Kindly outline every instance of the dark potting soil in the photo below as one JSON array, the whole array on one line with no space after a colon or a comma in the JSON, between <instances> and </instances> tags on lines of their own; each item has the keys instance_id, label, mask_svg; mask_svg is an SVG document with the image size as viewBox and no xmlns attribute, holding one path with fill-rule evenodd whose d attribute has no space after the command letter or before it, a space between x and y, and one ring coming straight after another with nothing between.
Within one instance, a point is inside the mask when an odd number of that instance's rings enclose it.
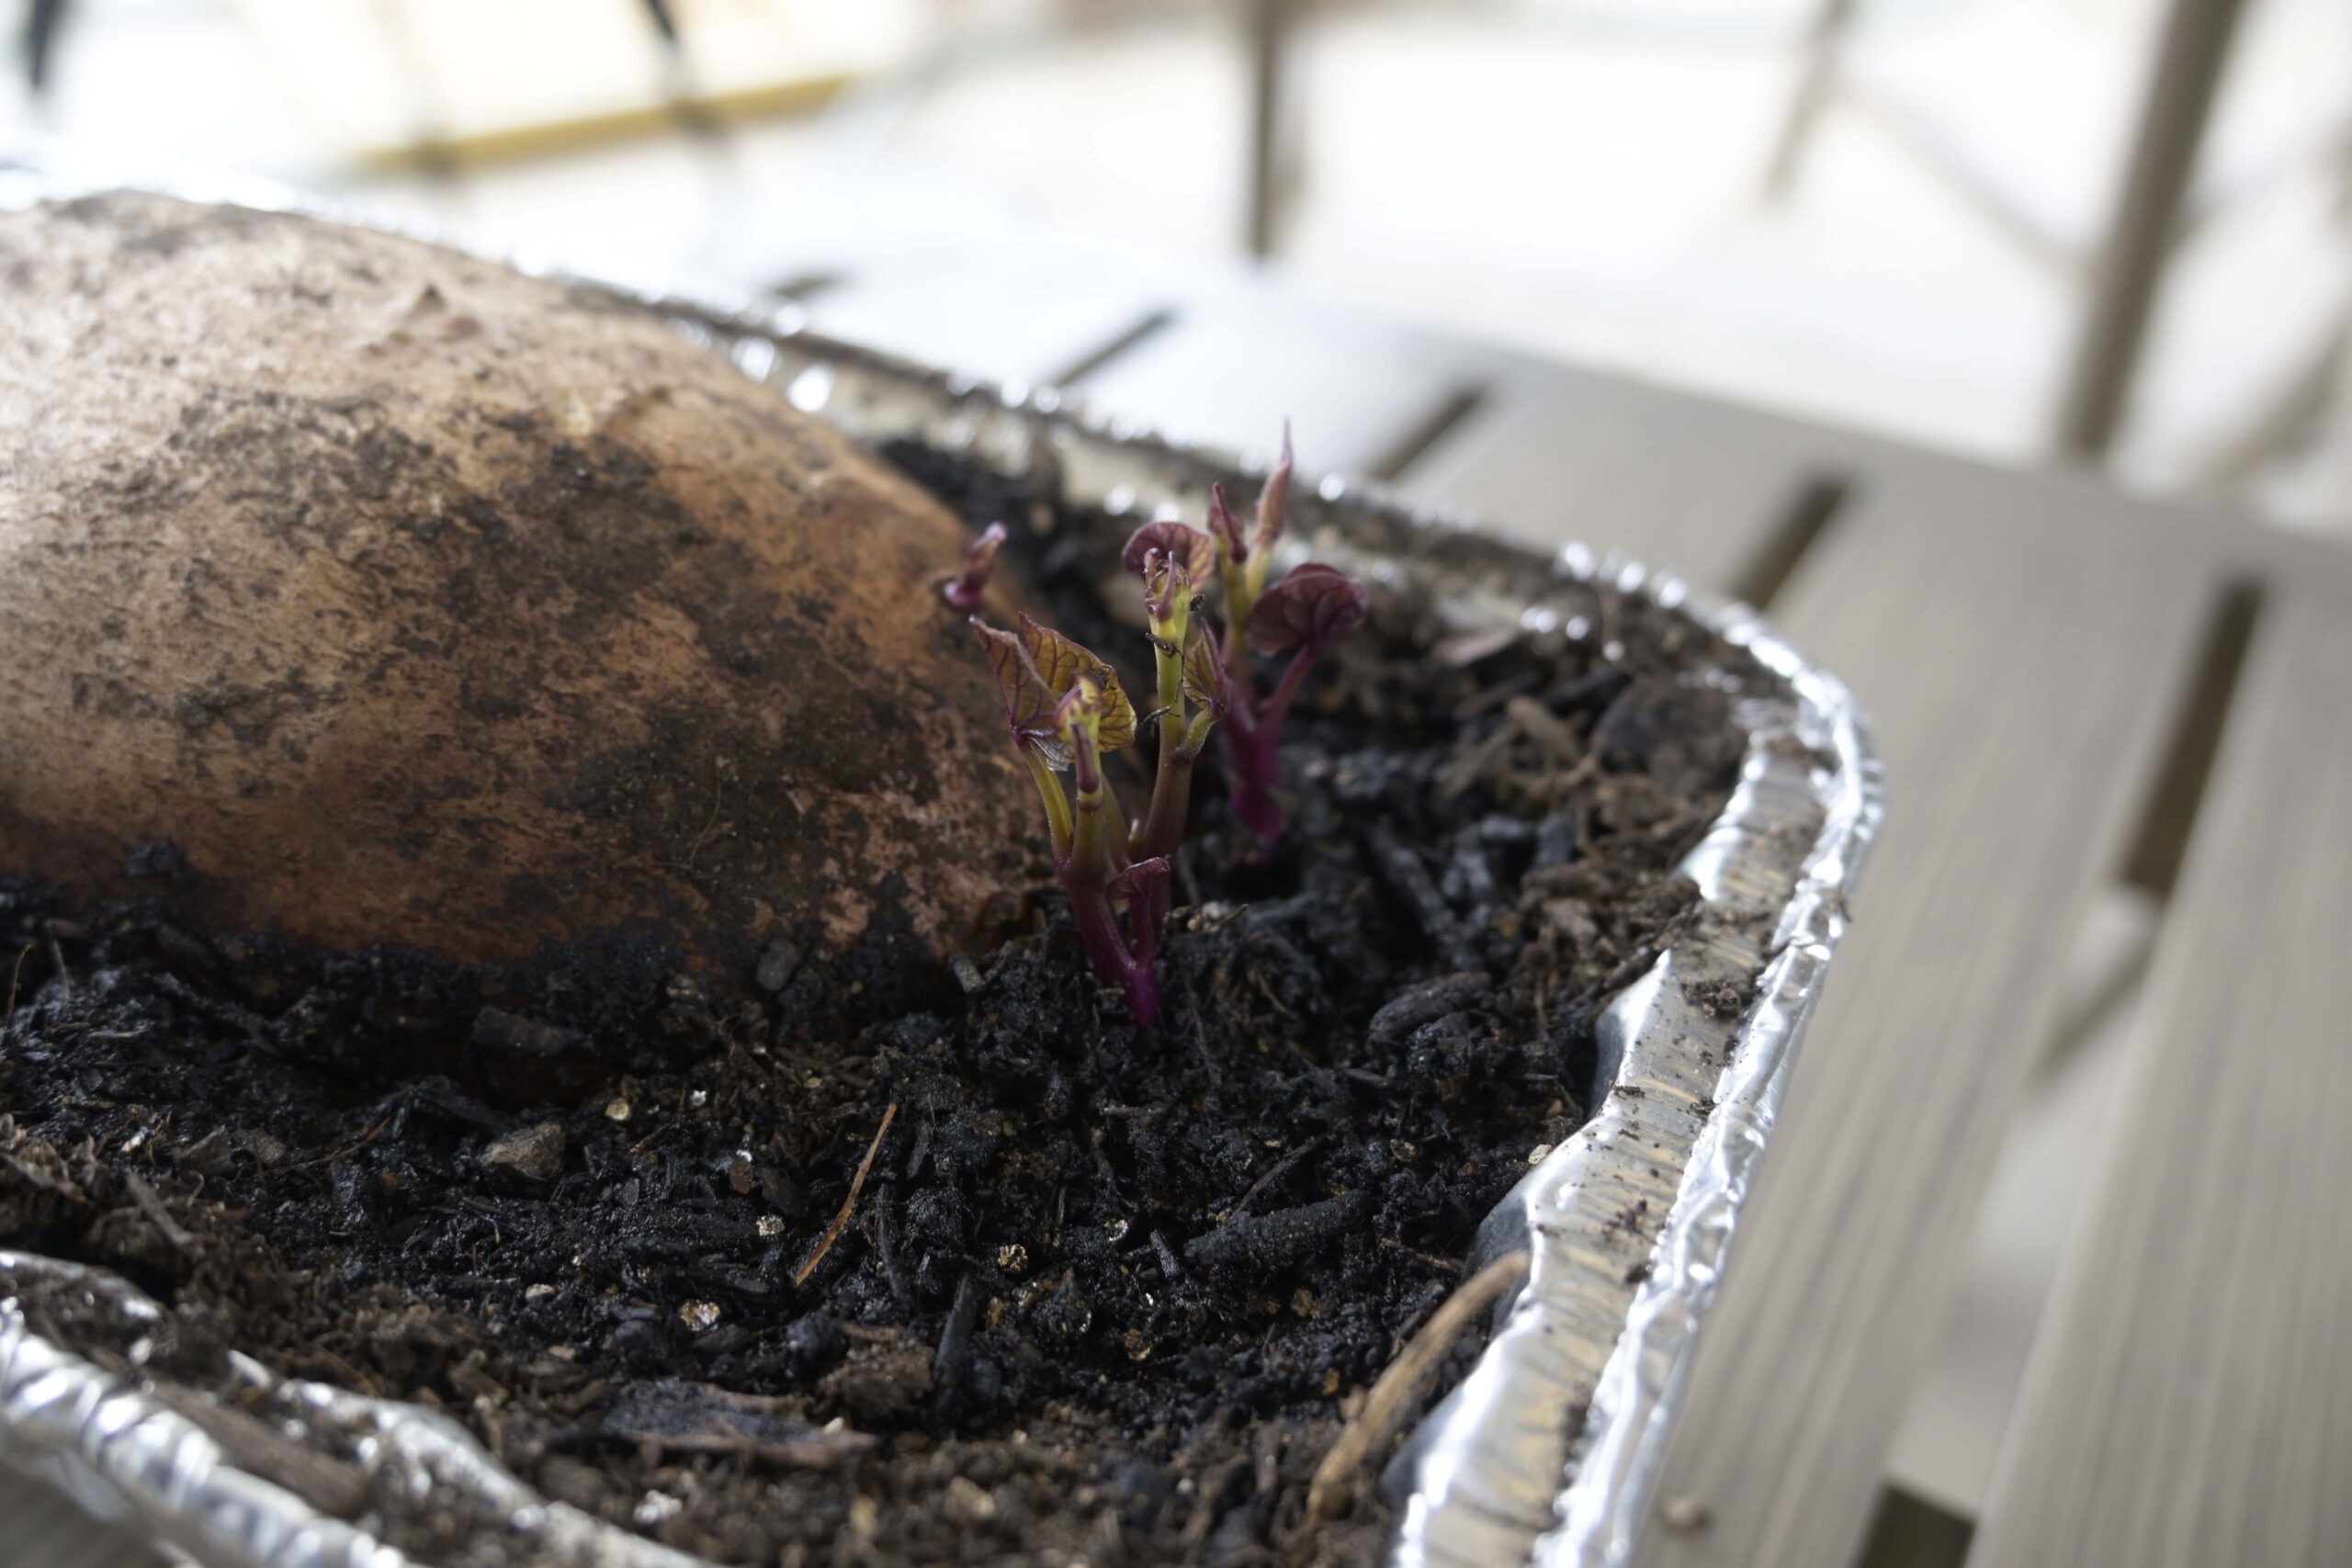
<instances>
[{"instance_id":1,"label":"dark potting soil","mask_svg":"<svg viewBox=\"0 0 2352 1568\"><path fill-rule=\"evenodd\" d=\"M390 948L334 956L174 924L169 844L143 850L158 895L139 907L77 908L23 878L0 884L9 993L0 1047L0 1244L115 1269L172 1309L146 1373L187 1387L224 1387L228 1347L287 1373L447 1408L529 1484L607 1519L726 1563L1370 1561L1387 1524L1375 1497L1305 1541L1305 1483L1365 1389L1460 1278L1473 1231L1532 1161L1582 1123L1594 1089L1596 1013L1693 915L1694 890L1670 869L1723 807L1744 747L1731 699L1769 681L1740 655L1637 604L1596 597L1591 638L1446 639L1430 605L1393 590L1311 677L1286 744L1291 827L1270 859L1227 820L1214 766L1203 767L1162 963L1167 1027L1139 1033L1090 975L1053 888L1021 889L1020 935L910 989L865 982L903 969L905 937L883 925L869 953L821 964L780 942L759 963L753 1000L628 943L525 970L463 970ZM1069 631L1139 673L1113 530L920 453L897 455L976 520L1015 519L1015 557ZM327 1497L428 1562L483 1562L432 1509L360 1494ZM36 1326L118 1367L124 1347L62 1294L15 1282ZM1143 798L1141 746L1122 784Z\"/></svg>"}]
</instances>

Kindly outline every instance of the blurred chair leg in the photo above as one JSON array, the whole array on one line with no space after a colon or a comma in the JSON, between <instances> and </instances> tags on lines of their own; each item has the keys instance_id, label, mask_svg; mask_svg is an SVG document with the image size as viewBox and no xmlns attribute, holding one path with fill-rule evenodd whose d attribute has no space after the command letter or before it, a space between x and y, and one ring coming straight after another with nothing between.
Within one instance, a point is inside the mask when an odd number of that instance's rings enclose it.
<instances>
[{"instance_id":1,"label":"blurred chair leg","mask_svg":"<svg viewBox=\"0 0 2352 1568\"><path fill-rule=\"evenodd\" d=\"M2177 227L2177 219L2243 6L2242 0L2171 0L2116 210L2092 266L2086 312L2070 363L2056 421L2055 446L2065 456L2094 459L2105 455L2117 432Z\"/></svg>"},{"instance_id":2,"label":"blurred chair leg","mask_svg":"<svg viewBox=\"0 0 2352 1568\"><path fill-rule=\"evenodd\" d=\"M1835 88L1839 54L1858 9L1858 0L1822 0L1807 23L1801 72L1766 173L1763 197L1772 203L1787 198L1819 119Z\"/></svg>"},{"instance_id":3,"label":"blurred chair leg","mask_svg":"<svg viewBox=\"0 0 2352 1568\"><path fill-rule=\"evenodd\" d=\"M21 39L28 86L35 96L42 96L49 85L55 42L67 8L67 0L29 0Z\"/></svg>"},{"instance_id":4,"label":"blurred chair leg","mask_svg":"<svg viewBox=\"0 0 2352 1568\"><path fill-rule=\"evenodd\" d=\"M1246 244L1251 256L1263 258L1272 252L1281 202L1279 157L1285 124L1284 85L1291 32L1295 21L1297 0L1246 0L1251 64L1251 93L1246 172Z\"/></svg>"}]
</instances>

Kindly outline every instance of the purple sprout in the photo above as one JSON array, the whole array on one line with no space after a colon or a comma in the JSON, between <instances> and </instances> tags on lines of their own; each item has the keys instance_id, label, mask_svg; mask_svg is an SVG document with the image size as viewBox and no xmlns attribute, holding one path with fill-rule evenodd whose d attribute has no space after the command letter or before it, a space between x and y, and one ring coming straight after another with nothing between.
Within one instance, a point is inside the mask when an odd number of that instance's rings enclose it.
<instances>
[{"instance_id":1,"label":"purple sprout","mask_svg":"<svg viewBox=\"0 0 2352 1568\"><path fill-rule=\"evenodd\" d=\"M1133 829L1131 848L1136 858L1171 857L1181 843L1187 813L1193 768L1227 702L1225 687L1199 608L1196 588L1215 571L1216 548L1209 536L1179 522L1162 521L1140 527L1124 548L1122 561L1141 581L1154 657L1159 739L1158 758L1149 811ZM1162 915L1167 893L1160 889Z\"/></svg>"},{"instance_id":2,"label":"purple sprout","mask_svg":"<svg viewBox=\"0 0 2352 1568\"><path fill-rule=\"evenodd\" d=\"M1045 806L1054 861L1083 948L1099 976L1120 988L1137 1024L1157 1028L1161 1011L1155 964L1159 934L1170 908L1170 862L1182 842L1193 766L1219 721L1227 723L1229 786L1236 817L1270 848L1281 835L1278 748L1284 721L1307 670L1369 610L1368 590L1329 565L1307 561L1269 583L1270 558L1284 525L1293 464L1287 426L1280 461L1267 481L1247 534L1217 489L1213 494L1207 534L1173 520L1147 524L1129 539L1121 559L1141 582L1154 657L1158 755L1150 803L1144 818L1128 824L1102 768L1102 757L1134 741L1141 722L1111 668L1091 650L1023 614L1013 633L971 620L999 685L1012 741L1031 773ZM963 574L944 592L960 608L978 604L1005 536L997 524L973 546ZM1221 642L1205 619L1201 589L1214 574L1222 581L1227 613ZM1252 655L1289 658L1270 692L1260 696ZM1076 797L1062 785L1062 771L1070 772Z\"/></svg>"},{"instance_id":3,"label":"purple sprout","mask_svg":"<svg viewBox=\"0 0 2352 1568\"><path fill-rule=\"evenodd\" d=\"M1268 585L1272 551L1284 529L1294 465L1290 431L1285 423L1280 458L1262 489L1252 525L1246 534L1218 486L1213 490L1208 520L1225 593L1227 612L1223 653L1227 687L1225 708L1229 790L1235 815L1268 849L1278 841L1283 822L1278 798L1281 732L1300 683L1312 664L1370 610L1367 588L1325 563L1306 562ZM1261 699L1255 679L1252 653L1290 657L1271 693Z\"/></svg>"},{"instance_id":4,"label":"purple sprout","mask_svg":"<svg viewBox=\"0 0 2352 1568\"><path fill-rule=\"evenodd\" d=\"M1158 1027L1160 1007L1155 965L1159 932L1167 907L1168 862L1163 856L1136 857L1101 759L1134 739L1137 718L1114 671L1090 650L1023 615L1017 634L1000 631L975 618L972 623L999 684L1013 743L1030 770L1045 806L1053 857L1082 945L1099 976L1121 989L1131 1016L1145 1028ZM1063 768L1071 770L1075 802L1059 777Z\"/></svg>"},{"instance_id":5,"label":"purple sprout","mask_svg":"<svg viewBox=\"0 0 2352 1568\"><path fill-rule=\"evenodd\" d=\"M1005 524L999 522L990 524L967 549L960 574L944 585L941 592L949 606L971 614L980 610L999 554L1009 535Z\"/></svg>"}]
</instances>

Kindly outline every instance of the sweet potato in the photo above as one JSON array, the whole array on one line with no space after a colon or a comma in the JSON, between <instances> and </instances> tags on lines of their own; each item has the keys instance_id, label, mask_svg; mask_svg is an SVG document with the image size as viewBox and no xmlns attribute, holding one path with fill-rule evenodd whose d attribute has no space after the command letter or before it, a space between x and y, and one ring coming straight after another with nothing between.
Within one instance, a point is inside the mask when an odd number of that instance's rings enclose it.
<instances>
[{"instance_id":1,"label":"sweet potato","mask_svg":"<svg viewBox=\"0 0 2352 1568\"><path fill-rule=\"evenodd\" d=\"M947 950L967 943L990 897L1026 879L1030 783L1005 759L987 671L938 591L968 542L960 524L913 485L707 352L602 297L403 239L304 218L120 193L0 216L0 864L108 893L147 870L198 920L339 948L392 942L466 961L508 961L616 931L650 932L707 964L739 965L777 937L832 952L883 929Z\"/></svg>"}]
</instances>

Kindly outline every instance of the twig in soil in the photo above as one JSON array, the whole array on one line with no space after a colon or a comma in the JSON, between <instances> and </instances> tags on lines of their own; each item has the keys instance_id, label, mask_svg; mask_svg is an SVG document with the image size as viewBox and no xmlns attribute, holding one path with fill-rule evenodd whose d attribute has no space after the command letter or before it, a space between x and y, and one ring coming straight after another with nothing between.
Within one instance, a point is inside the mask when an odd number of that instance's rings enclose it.
<instances>
[{"instance_id":1,"label":"twig in soil","mask_svg":"<svg viewBox=\"0 0 2352 1568\"><path fill-rule=\"evenodd\" d=\"M1594 998L1611 995L1629 985L1650 968L1657 957L1658 943L1644 943L1613 967L1588 995Z\"/></svg>"},{"instance_id":2,"label":"twig in soil","mask_svg":"<svg viewBox=\"0 0 2352 1568\"><path fill-rule=\"evenodd\" d=\"M1270 986L1262 974L1253 969L1250 977L1259 991L1276 1010L1284 1017L1295 1016L1291 1009L1283 1004Z\"/></svg>"},{"instance_id":3,"label":"twig in soil","mask_svg":"<svg viewBox=\"0 0 2352 1568\"><path fill-rule=\"evenodd\" d=\"M936 1115L927 1114L918 1132L902 1172L903 1179L910 1183L919 1177L924 1162L930 1152L936 1126Z\"/></svg>"},{"instance_id":4,"label":"twig in soil","mask_svg":"<svg viewBox=\"0 0 2352 1568\"><path fill-rule=\"evenodd\" d=\"M1150 1235L1150 1241L1162 1269L1164 1279L1170 1289L1178 1289L1189 1283L1188 1278L1179 1264L1174 1249L1162 1230L1155 1229Z\"/></svg>"},{"instance_id":5,"label":"twig in soil","mask_svg":"<svg viewBox=\"0 0 2352 1568\"><path fill-rule=\"evenodd\" d=\"M1596 744L1566 773L1561 775L1555 787L1555 795L1561 799L1588 784L1598 775L1601 763L1601 752L1596 736ZM1580 823L1580 840L1584 836Z\"/></svg>"},{"instance_id":6,"label":"twig in soil","mask_svg":"<svg viewBox=\"0 0 2352 1568\"><path fill-rule=\"evenodd\" d=\"M1256 1179L1229 1209L1228 1214L1238 1216L1246 1213L1252 1202L1272 1184L1286 1176L1323 1145L1327 1137L1318 1134L1278 1160Z\"/></svg>"},{"instance_id":7,"label":"twig in soil","mask_svg":"<svg viewBox=\"0 0 2352 1568\"><path fill-rule=\"evenodd\" d=\"M1453 1272L1459 1267L1458 1260L1448 1260L1411 1247L1393 1237L1384 1236L1379 1239L1379 1245L1400 1254L1442 1274Z\"/></svg>"},{"instance_id":8,"label":"twig in soil","mask_svg":"<svg viewBox=\"0 0 2352 1568\"><path fill-rule=\"evenodd\" d=\"M888 1106L876 1134L855 1172L842 1208L827 1229L815 1251L794 1275L795 1286L804 1284L827 1256L854 1211L854 1207L898 1111L898 1102L892 1101Z\"/></svg>"},{"instance_id":9,"label":"twig in soil","mask_svg":"<svg viewBox=\"0 0 2352 1568\"><path fill-rule=\"evenodd\" d=\"M873 1207L876 1247L894 1297L902 1312L911 1312L913 1305L912 1291L898 1254L894 1219L895 1205L891 1189L886 1184Z\"/></svg>"},{"instance_id":10,"label":"twig in soil","mask_svg":"<svg viewBox=\"0 0 2352 1568\"><path fill-rule=\"evenodd\" d=\"M306 1168L312 1166L334 1164L346 1158L371 1145L391 1122L400 1111L398 1107L389 1112L357 1140L351 1145L305 1163L293 1168Z\"/></svg>"},{"instance_id":11,"label":"twig in soil","mask_svg":"<svg viewBox=\"0 0 2352 1568\"><path fill-rule=\"evenodd\" d=\"M21 971L25 961L34 950L36 944L28 942L18 954L12 971L6 1010L7 1016L12 1018L17 1005Z\"/></svg>"},{"instance_id":12,"label":"twig in soil","mask_svg":"<svg viewBox=\"0 0 2352 1568\"><path fill-rule=\"evenodd\" d=\"M48 947L60 982L64 992L70 997L74 989L74 979L65 961L61 944L53 935L49 941Z\"/></svg>"},{"instance_id":13,"label":"twig in soil","mask_svg":"<svg viewBox=\"0 0 2352 1568\"><path fill-rule=\"evenodd\" d=\"M355 1518L368 1504L370 1488L356 1470L298 1445L263 1419L179 1385L158 1382L148 1390L153 1397L203 1430L239 1468L276 1483L331 1517Z\"/></svg>"},{"instance_id":14,"label":"twig in soil","mask_svg":"<svg viewBox=\"0 0 2352 1568\"><path fill-rule=\"evenodd\" d=\"M1507 756L1514 736L1509 726L1498 725L1485 737L1461 749L1440 771L1436 796L1440 802L1450 804L1473 788L1487 781L1498 764Z\"/></svg>"},{"instance_id":15,"label":"twig in soil","mask_svg":"<svg viewBox=\"0 0 2352 1568\"><path fill-rule=\"evenodd\" d=\"M978 1296L976 1279L968 1269L960 1276L933 1361L933 1378L936 1390L935 1404L951 1402L970 1361L970 1342L977 1317Z\"/></svg>"},{"instance_id":16,"label":"twig in soil","mask_svg":"<svg viewBox=\"0 0 2352 1568\"><path fill-rule=\"evenodd\" d=\"M1530 1254L1522 1250L1499 1258L1457 1287L1406 1344L1374 1384L1362 1409L1347 1425L1317 1467L1309 1487L1304 1539L1340 1513L1352 1498L1356 1483L1374 1451L1385 1444L1415 1403L1424 1381L1466 1325L1527 1275Z\"/></svg>"},{"instance_id":17,"label":"twig in soil","mask_svg":"<svg viewBox=\"0 0 2352 1568\"><path fill-rule=\"evenodd\" d=\"M1213 1080L1218 1077L1218 1066L1206 1040L1204 1018L1190 972L1182 974L1187 1008L1193 1019L1192 1035L1194 1047Z\"/></svg>"},{"instance_id":18,"label":"twig in soil","mask_svg":"<svg viewBox=\"0 0 2352 1568\"><path fill-rule=\"evenodd\" d=\"M1239 1499L1248 1485L1251 1466L1247 1456L1236 1456L1217 1464L1202 1478L1195 1493L1195 1503L1183 1529L1182 1539L1189 1554L1198 1554L1213 1529ZM1212 1430L1218 1423L1209 1423Z\"/></svg>"},{"instance_id":19,"label":"twig in soil","mask_svg":"<svg viewBox=\"0 0 2352 1568\"><path fill-rule=\"evenodd\" d=\"M1534 698L1521 695L1510 698L1504 705L1504 712L1511 723L1559 765L1573 768L1588 752L1570 727Z\"/></svg>"},{"instance_id":20,"label":"twig in soil","mask_svg":"<svg viewBox=\"0 0 2352 1568\"><path fill-rule=\"evenodd\" d=\"M124 1177L125 1187L135 1204L174 1250L185 1256L198 1246L198 1238L175 1220L153 1188L135 1172L125 1171Z\"/></svg>"},{"instance_id":21,"label":"twig in soil","mask_svg":"<svg viewBox=\"0 0 2352 1568\"><path fill-rule=\"evenodd\" d=\"M207 1019L238 1030L255 1041L266 1039L267 1027L260 1016L226 1000L206 997L168 971L159 971L153 977L155 984L185 1007Z\"/></svg>"},{"instance_id":22,"label":"twig in soil","mask_svg":"<svg viewBox=\"0 0 2352 1568\"><path fill-rule=\"evenodd\" d=\"M1197 908L1202 902L1201 892L1190 854L1181 852L1172 858L1176 874L1184 893L1187 906Z\"/></svg>"},{"instance_id":23,"label":"twig in soil","mask_svg":"<svg viewBox=\"0 0 2352 1568\"><path fill-rule=\"evenodd\" d=\"M812 1427L795 1417L791 1403L779 1397L741 1393L707 1385L667 1378L633 1382L620 1391L608 1406L601 1426L567 1434L571 1446L604 1441L630 1444L653 1456L724 1456L790 1469L829 1471L851 1464L876 1446L875 1436L853 1430Z\"/></svg>"},{"instance_id":24,"label":"twig in soil","mask_svg":"<svg viewBox=\"0 0 2352 1568\"><path fill-rule=\"evenodd\" d=\"M669 1133L677 1123L665 1122L629 1148L624 1159L632 1170L638 1168L640 1159L654 1144Z\"/></svg>"}]
</instances>

